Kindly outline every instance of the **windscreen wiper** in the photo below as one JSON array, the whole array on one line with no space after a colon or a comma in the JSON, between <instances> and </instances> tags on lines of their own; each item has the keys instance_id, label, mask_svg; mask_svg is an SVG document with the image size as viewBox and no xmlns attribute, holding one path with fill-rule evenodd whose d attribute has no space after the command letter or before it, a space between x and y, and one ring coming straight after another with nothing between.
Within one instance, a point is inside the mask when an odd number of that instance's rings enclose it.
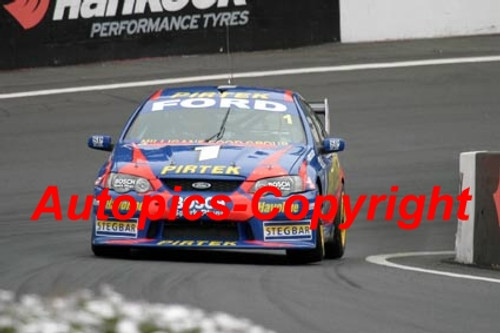
<instances>
[{"instance_id":1,"label":"windscreen wiper","mask_svg":"<svg viewBox=\"0 0 500 333\"><path fill-rule=\"evenodd\" d=\"M205 142L209 142L214 139L216 141L220 140L223 136L225 131L225 126L229 115L231 111L231 107L229 107L225 115L219 130L218 132L209 138L203 141Z\"/></svg>"}]
</instances>

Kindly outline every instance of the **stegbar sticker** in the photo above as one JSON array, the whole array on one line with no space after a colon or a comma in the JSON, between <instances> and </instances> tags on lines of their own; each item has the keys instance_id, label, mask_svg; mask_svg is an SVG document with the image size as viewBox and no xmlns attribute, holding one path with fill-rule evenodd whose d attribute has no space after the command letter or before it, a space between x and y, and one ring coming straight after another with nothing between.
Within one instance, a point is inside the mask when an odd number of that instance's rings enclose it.
<instances>
[{"instance_id":1,"label":"stegbar sticker","mask_svg":"<svg viewBox=\"0 0 500 333\"><path fill-rule=\"evenodd\" d=\"M264 222L264 241L277 241L308 240L312 240L312 232L310 229L310 222Z\"/></svg>"},{"instance_id":2,"label":"stegbar sticker","mask_svg":"<svg viewBox=\"0 0 500 333\"><path fill-rule=\"evenodd\" d=\"M138 228L137 219L133 220L124 221L114 220L102 220L96 219L95 232L96 236L116 237L120 237L137 238Z\"/></svg>"}]
</instances>

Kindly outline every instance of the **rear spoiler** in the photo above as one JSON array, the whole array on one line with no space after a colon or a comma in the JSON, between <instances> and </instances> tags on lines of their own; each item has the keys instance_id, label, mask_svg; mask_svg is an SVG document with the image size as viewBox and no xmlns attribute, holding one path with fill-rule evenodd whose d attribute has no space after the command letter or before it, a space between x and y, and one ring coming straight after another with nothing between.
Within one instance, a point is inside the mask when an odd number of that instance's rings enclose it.
<instances>
[{"instance_id":1,"label":"rear spoiler","mask_svg":"<svg viewBox=\"0 0 500 333\"><path fill-rule=\"evenodd\" d=\"M324 127L327 134L329 134L330 124L329 105L328 100L326 97L323 102L310 102L308 103L311 107L314 112L318 117L321 121Z\"/></svg>"}]
</instances>

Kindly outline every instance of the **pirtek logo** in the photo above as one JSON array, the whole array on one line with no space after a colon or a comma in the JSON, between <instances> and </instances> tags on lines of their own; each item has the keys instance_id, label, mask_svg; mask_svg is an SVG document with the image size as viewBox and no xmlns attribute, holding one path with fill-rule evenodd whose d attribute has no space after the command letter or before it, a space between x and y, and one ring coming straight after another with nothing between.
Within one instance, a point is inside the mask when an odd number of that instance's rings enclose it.
<instances>
[{"instance_id":1,"label":"pirtek logo","mask_svg":"<svg viewBox=\"0 0 500 333\"><path fill-rule=\"evenodd\" d=\"M114 17L120 14L124 15L144 14L148 9L151 13L174 12L181 10L191 2L194 7L199 10L205 10L214 6L218 8L224 8L228 7L231 1L236 6L246 6L246 0L137 0L124 0L121 7L119 5L119 0L57 0L52 18L55 22L65 18L70 20L79 19L85 19L101 17ZM16 0L3 6L21 25L25 30L30 29L39 24L46 14L50 0Z\"/></svg>"},{"instance_id":2,"label":"pirtek logo","mask_svg":"<svg viewBox=\"0 0 500 333\"><path fill-rule=\"evenodd\" d=\"M25 30L30 29L39 24L44 17L47 11L49 4L50 0L14 0L13 2L8 4L4 5L4 7L19 23Z\"/></svg>"}]
</instances>

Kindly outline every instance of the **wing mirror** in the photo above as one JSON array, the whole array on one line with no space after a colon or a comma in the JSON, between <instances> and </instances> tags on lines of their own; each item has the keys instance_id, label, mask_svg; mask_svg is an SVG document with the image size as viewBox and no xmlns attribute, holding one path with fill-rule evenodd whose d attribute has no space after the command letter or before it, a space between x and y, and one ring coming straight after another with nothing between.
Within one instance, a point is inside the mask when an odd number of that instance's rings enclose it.
<instances>
[{"instance_id":1,"label":"wing mirror","mask_svg":"<svg viewBox=\"0 0 500 333\"><path fill-rule=\"evenodd\" d=\"M92 135L88 140L88 147L94 149L106 151L112 151L114 147L114 144L112 143L112 139L110 136L102 135Z\"/></svg>"},{"instance_id":2,"label":"wing mirror","mask_svg":"<svg viewBox=\"0 0 500 333\"><path fill-rule=\"evenodd\" d=\"M322 146L323 153L329 153L340 152L344 150L345 146L345 142L343 139L337 138L328 138L323 140L323 148Z\"/></svg>"}]
</instances>

